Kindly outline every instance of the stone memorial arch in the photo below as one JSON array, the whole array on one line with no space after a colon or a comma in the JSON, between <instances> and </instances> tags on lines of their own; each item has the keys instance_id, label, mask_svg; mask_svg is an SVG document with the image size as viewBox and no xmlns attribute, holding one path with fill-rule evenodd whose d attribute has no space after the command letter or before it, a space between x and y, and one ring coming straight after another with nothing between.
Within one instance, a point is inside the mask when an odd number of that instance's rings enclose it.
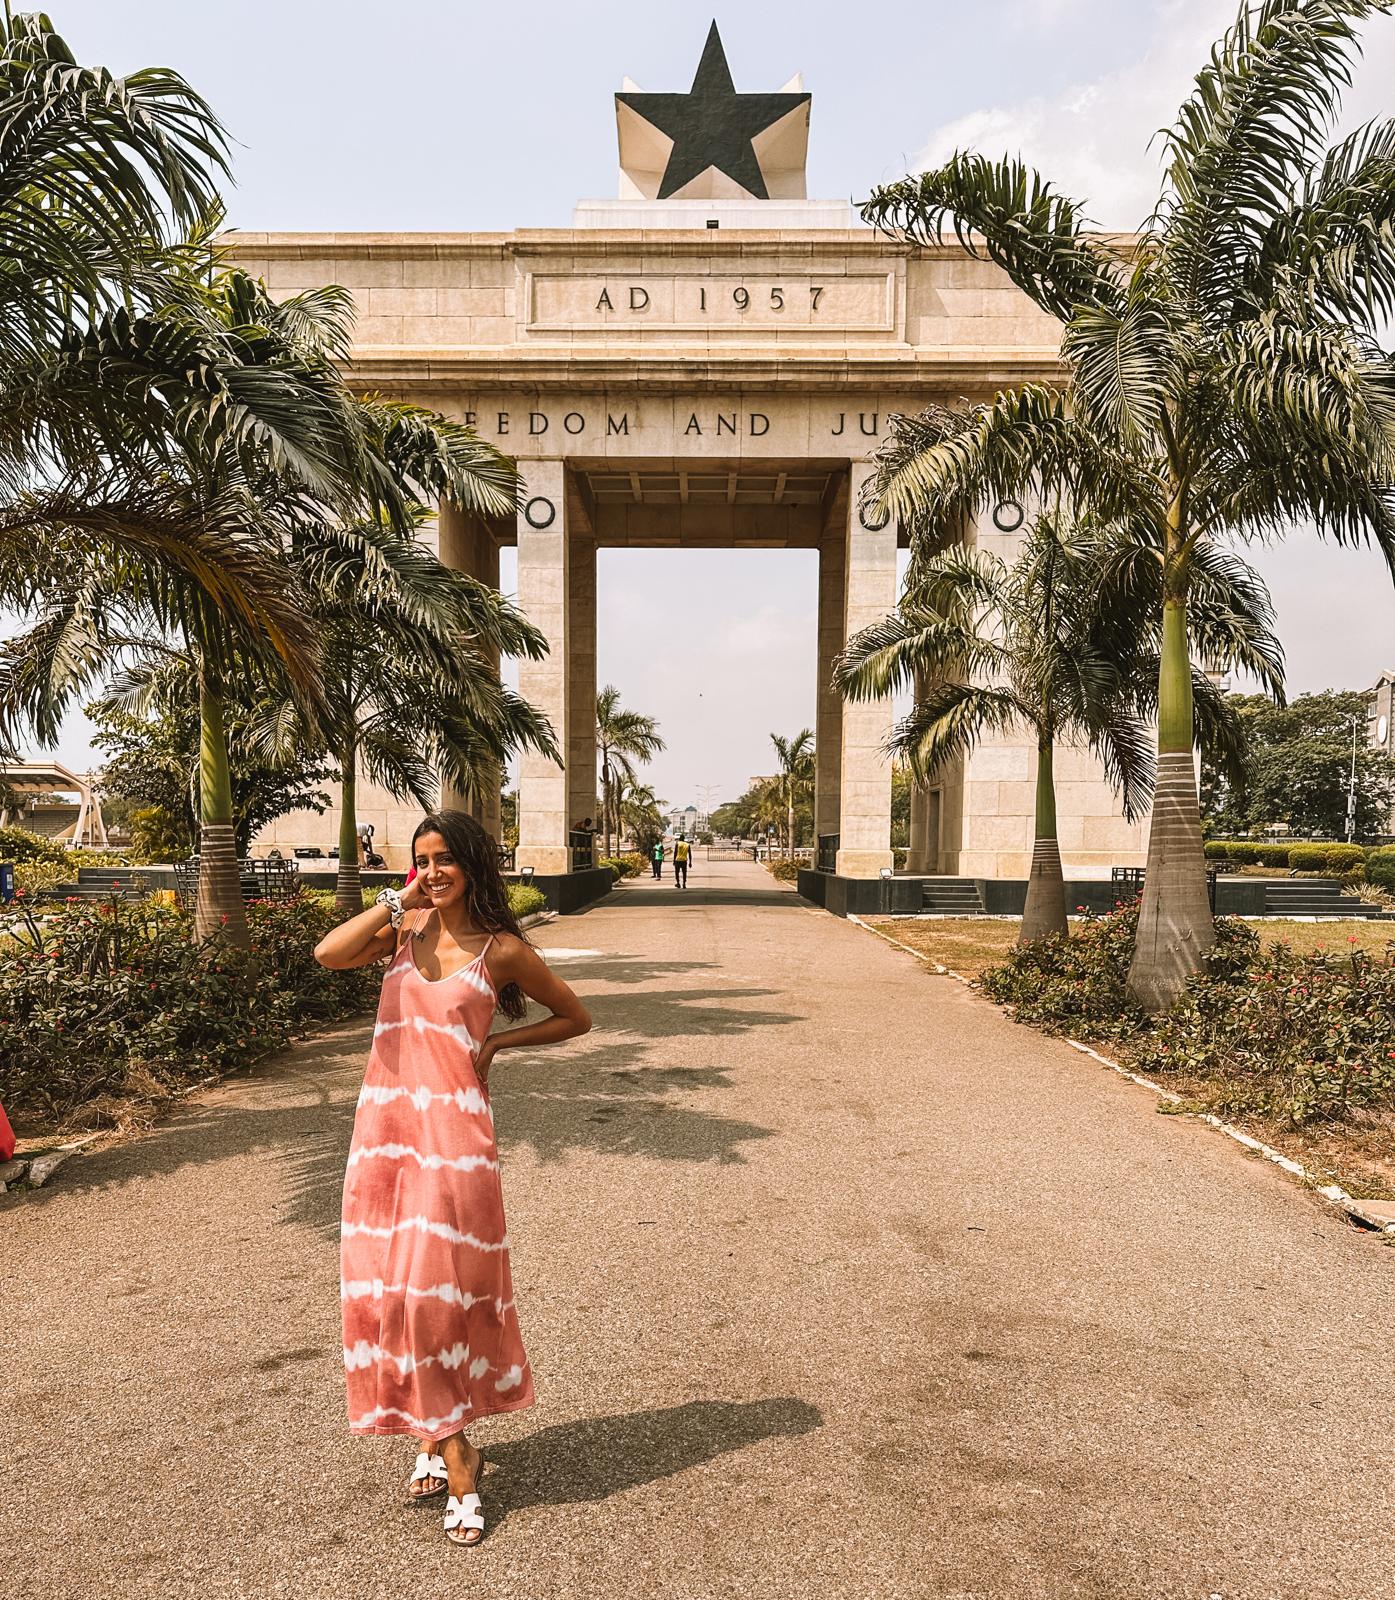
<instances>
[{"instance_id":1,"label":"stone memorial arch","mask_svg":"<svg viewBox=\"0 0 1395 1600\"><path fill-rule=\"evenodd\" d=\"M1007 384L1058 377L1057 330L996 269L953 246L913 248L859 227L847 204L805 199L804 166L811 100L796 80L776 94L737 94L714 25L689 94L646 94L630 83L615 97L621 172L618 198L580 203L571 228L500 234L237 235L236 256L278 293L336 281L353 291L359 311L350 371L355 385L423 402L462 419L519 461L527 498L511 524L477 522L443 510L437 536L445 560L497 584L500 546L517 544L519 604L551 644L545 661L521 664L520 691L550 716L566 764L526 757L521 765L518 863L551 880L570 872L569 827L595 809L596 551L608 547L787 548L818 551L818 621L808 669L817 686L817 834L837 839L835 877L876 880L890 865L890 703L844 705L829 687L830 665L847 636L891 611L897 598L896 527L859 513L859 491L893 413L985 397ZM994 742L915 797L908 872L1026 879L1031 853L1035 754L1029 740ZM1095 762L1084 753L1058 762L1062 851L1070 870L1142 860L1140 828L1125 824ZM1006 554L1016 545L1020 510L1003 506L966 536ZM418 813L384 802L379 836L395 866ZM478 809L497 833L497 800Z\"/></svg>"}]
</instances>

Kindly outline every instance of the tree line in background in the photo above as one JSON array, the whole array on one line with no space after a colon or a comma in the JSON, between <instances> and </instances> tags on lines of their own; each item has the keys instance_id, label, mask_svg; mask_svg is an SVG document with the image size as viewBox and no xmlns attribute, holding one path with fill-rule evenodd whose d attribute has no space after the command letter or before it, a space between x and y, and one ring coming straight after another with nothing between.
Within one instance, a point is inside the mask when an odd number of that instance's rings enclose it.
<instances>
[{"instance_id":1,"label":"tree line in background","mask_svg":"<svg viewBox=\"0 0 1395 1600\"><path fill-rule=\"evenodd\" d=\"M1299 696L1284 706L1262 696L1235 696L1233 703L1244 737L1244 751L1237 770L1227 773L1206 762L1202 767L1201 808L1211 833L1242 838L1282 825L1290 832L1337 840L1345 838L1349 795L1355 796L1354 833L1359 842L1390 834L1395 806L1395 762L1382 750L1368 746L1366 693L1330 691Z\"/></svg>"}]
</instances>

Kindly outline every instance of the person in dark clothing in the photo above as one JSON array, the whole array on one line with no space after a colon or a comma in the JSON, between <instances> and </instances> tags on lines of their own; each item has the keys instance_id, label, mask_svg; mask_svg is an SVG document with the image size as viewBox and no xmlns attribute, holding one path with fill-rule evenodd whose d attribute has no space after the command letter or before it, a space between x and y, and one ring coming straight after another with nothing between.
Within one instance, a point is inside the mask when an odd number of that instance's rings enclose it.
<instances>
[{"instance_id":1,"label":"person in dark clothing","mask_svg":"<svg viewBox=\"0 0 1395 1600\"><path fill-rule=\"evenodd\" d=\"M675 845L674 855L675 881L677 886L687 888L687 876L690 847L687 841L680 838Z\"/></svg>"},{"instance_id":2,"label":"person in dark clothing","mask_svg":"<svg viewBox=\"0 0 1395 1600\"><path fill-rule=\"evenodd\" d=\"M664 857L664 848L663 841L659 840L654 846L651 855L654 880L661 880Z\"/></svg>"}]
</instances>

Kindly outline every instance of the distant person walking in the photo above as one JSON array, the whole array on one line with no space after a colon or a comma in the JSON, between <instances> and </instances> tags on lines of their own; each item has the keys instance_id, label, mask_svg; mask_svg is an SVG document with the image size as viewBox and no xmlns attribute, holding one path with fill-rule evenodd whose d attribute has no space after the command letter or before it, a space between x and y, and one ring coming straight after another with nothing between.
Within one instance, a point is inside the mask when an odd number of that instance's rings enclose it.
<instances>
[{"instance_id":1,"label":"distant person walking","mask_svg":"<svg viewBox=\"0 0 1395 1600\"><path fill-rule=\"evenodd\" d=\"M652 872L654 880L661 880L664 857L664 848L663 841L659 840L654 846L651 854Z\"/></svg>"},{"instance_id":2,"label":"distant person walking","mask_svg":"<svg viewBox=\"0 0 1395 1600\"><path fill-rule=\"evenodd\" d=\"M686 888L690 846L685 839L680 838L675 845L674 854L675 881L677 886Z\"/></svg>"}]
</instances>

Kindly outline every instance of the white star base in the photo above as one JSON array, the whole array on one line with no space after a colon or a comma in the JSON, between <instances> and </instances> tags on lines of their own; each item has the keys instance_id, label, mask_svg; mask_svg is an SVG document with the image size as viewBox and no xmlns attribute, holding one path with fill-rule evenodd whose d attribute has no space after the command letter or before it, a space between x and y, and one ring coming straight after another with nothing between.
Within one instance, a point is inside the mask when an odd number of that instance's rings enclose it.
<instances>
[{"instance_id":1,"label":"white star base","mask_svg":"<svg viewBox=\"0 0 1395 1600\"><path fill-rule=\"evenodd\" d=\"M606 199L579 200L573 212L573 226L580 229L634 230L643 229L706 229L714 220L720 229L804 230L815 229L846 230L863 226L848 201L828 200L732 198L716 200Z\"/></svg>"}]
</instances>

